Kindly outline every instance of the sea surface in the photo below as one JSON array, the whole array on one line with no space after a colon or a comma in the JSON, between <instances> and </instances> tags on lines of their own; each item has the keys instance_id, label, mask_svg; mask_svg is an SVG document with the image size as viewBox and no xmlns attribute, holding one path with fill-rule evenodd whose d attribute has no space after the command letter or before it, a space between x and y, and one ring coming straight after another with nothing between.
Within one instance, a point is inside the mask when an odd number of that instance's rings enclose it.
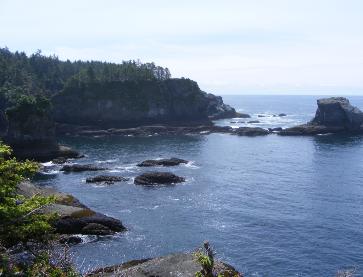
<instances>
[{"instance_id":1,"label":"sea surface","mask_svg":"<svg viewBox=\"0 0 363 277\"><path fill-rule=\"evenodd\" d=\"M39 184L53 186L62 191L73 194L92 209L122 220L128 231L117 235L103 238L87 237L85 243L72 247L77 265L84 272L96 267L121 263L134 259L153 257L180 251L190 251L200 246L204 240L209 240L217 253L217 257L233 265L247 276L286 277L293 276L316 277L333 277L340 269L355 269L358 277L363 274L363 137L328 135L312 137L281 137L275 134L263 137L241 137L225 134L202 135L131 137L64 138L61 141L88 156L76 162L97 164L108 168L108 174L130 177L131 181L105 186L85 184L85 178L100 174L92 172L66 174L59 172L59 167L46 163L47 172L38 180ZM252 115L252 119L221 120L216 124L234 126L287 127L306 122L314 116L317 96L224 96L224 101L238 110ZM172 186L151 188L133 185L133 178L143 172L155 169L172 172L188 179L185 183ZM144 159L177 157L189 160L188 164L170 168L139 168L135 165ZM363 109L363 97L350 97L351 103ZM260 120L257 124L229 122L238 121ZM272 117L280 113L286 113L287 117Z\"/></svg>"}]
</instances>

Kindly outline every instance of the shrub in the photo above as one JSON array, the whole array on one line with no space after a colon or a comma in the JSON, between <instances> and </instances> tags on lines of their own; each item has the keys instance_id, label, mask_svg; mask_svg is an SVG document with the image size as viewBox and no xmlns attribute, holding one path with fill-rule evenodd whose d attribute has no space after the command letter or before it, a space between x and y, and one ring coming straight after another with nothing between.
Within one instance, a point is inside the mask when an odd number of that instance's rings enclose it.
<instances>
[{"instance_id":1,"label":"shrub","mask_svg":"<svg viewBox=\"0 0 363 277\"><path fill-rule=\"evenodd\" d=\"M30 177L36 172L38 168L36 164L30 161L20 162L13 158L9 158L12 151L9 146L4 145L0 141L0 244L6 246L10 246L20 242L24 243L30 240L36 240L43 241L47 240L52 231L51 222L54 218L54 215L45 215L38 213L41 208L55 201L53 197L44 197L36 195L30 198L26 198L16 193L17 185L23 180Z\"/></svg>"}]
</instances>

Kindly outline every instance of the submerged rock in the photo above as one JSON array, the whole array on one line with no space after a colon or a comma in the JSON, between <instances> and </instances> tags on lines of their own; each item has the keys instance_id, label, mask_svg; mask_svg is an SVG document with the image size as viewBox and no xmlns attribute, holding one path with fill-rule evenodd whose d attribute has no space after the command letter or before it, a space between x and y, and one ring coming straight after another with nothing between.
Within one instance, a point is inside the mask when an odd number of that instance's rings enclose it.
<instances>
[{"instance_id":1,"label":"submerged rock","mask_svg":"<svg viewBox=\"0 0 363 277\"><path fill-rule=\"evenodd\" d=\"M92 171L97 171L106 170L106 168L94 166L95 165L87 164L84 165L80 164L73 164L71 165L64 165L61 169L61 171L68 172L75 172Z\"/></svg>"},{"instance_id":2,"label":"submerged rock","mask_svg":"<svg viewBox=\"0 0 363 277\"><path fill-rule=\"evenodd\" d=\"M201 271L201 265L196 261L195 253L177 253L151 259L135 260L122 264L99 269L86 276L95 277L105 276L109 277L113 276L138 277L148 277L152 276L165 277L195 277L196 272ZM214 270L219 276L241 277L242 275L235 269L231 266L218 260L215 261Z\"/></svg>"},{"instance_id":3,"label":"submerged rock","mask_svg":"<svg viewBox=\"0 0 363 277\"><path fill-rule=\"evenodd\" d=\"M130 179L128 178L118 176L100 175L99 176L91 177L86 179L86 182L89 183L101 183L103 182L107 184L112 184L116 182L128 181Z\"/></svg>"},{"instance_id":4,"label":"submerged rock","mask_svg":"<svg viewBox=\"0 0 363 277\"><path fill-rule=\"evenodd\" d=\"M343 97L332 97L330 98L325 98L317 100L318 107L314 118L309 123L285 129L278 134L282 135L313 135L344 132L363 133L363 113L357 108L351 105L348 99Z\"/></svg>"},{"instance_id":5,"label":"submerged rock","mask_svg":"<svg viewBox=\"0 0 363 277\"><path fill-rule=\"evenodd\" d=\"M180 183L185 181L185 178L177 176L177 175L167 172L148 172L140 175L135 178L134 183L137 185L156 185L171 184Z\"/></svg>"},{"instance_id":6,"label":"submerged rock","mask_svg":"<svg viewBox=\"0 0 363 277\"><path fill-rule=\"evenodd\" d=\"M288 115L284 113L281 113L277 116L282 117L284 117Z\"/></svg>"},{"instance_id":7,"label":"submerged rock","mask_svg":"<svg viewBox=\"0 0 363 277\"><path fill-rule=\"evenodd\" d=\"M189 161L177 158L172 158L168 159L150 160L146 160L138 164L137 165L137 166L141 167L145 167L162 166L176 166L182 164L187 164L188 162Z\"/></svg>"}]
</instances>

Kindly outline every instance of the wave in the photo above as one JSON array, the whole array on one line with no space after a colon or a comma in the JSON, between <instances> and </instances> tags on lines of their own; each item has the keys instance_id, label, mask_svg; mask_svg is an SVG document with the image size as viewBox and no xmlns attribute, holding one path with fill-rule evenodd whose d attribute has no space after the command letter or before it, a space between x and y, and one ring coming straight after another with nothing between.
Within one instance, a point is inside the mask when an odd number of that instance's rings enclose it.
<instances>
[{"instance_id":1,"label":"wave","mask_svg":"<svg viewBox=\"0 0 363 277\"><path fill-rule=\"evenodd\" d=\"M193 161L189 161L188 163L184 164L184 166L192 169L199 169L200 167L194 164L196 163Z\"/></svg>"}]
</instances>

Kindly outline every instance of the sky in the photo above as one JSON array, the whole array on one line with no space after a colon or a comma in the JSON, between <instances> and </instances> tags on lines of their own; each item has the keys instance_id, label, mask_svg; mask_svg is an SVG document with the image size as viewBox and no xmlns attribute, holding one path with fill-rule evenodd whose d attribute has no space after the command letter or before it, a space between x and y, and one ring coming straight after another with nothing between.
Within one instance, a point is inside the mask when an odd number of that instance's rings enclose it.
<instances>
[{"instance_id":1,"label":"sky","mask_svg":"<svg viewBox=\"0 0 363 277\"><path fill-rule=\"evenodd\" d=\"M19 50L30 54L41 48L43 54L54 54L63 60L98 60L116 62L133 59L139 59L143 62L154 62L159 65L169 68L173 77L186 77L197 81L203 90L217 94L326 94L363 94L363 0L357 0L177 0L102 0L0 0L0 47L8 47L11 51Z\"/></svg>"}]
</instances>

